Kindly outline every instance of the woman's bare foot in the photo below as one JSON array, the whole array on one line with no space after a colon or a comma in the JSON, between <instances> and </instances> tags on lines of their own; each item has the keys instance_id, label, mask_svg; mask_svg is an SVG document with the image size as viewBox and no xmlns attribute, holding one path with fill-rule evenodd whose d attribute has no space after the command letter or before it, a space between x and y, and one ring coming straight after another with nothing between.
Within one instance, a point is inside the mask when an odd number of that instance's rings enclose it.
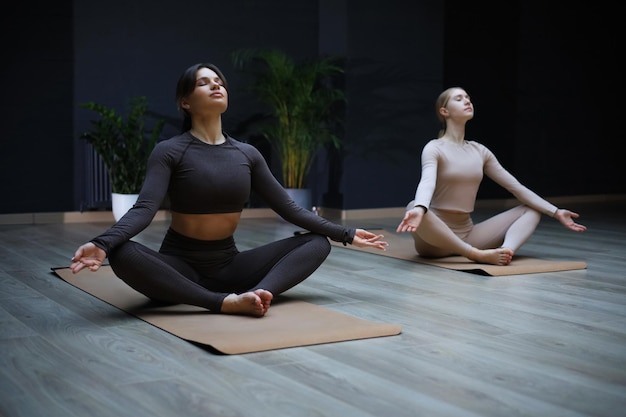
<instances>
[{"instance_id":1,"label":"woman's bare foot","mask_svg":"<svg viewBox=\"0 0 626 417\"><path fill-rule=\"evenodd\" d=\"M232 314L249 315L257 317L261 317L266 314L270 306L273 296L271 292L261 289L240 294L229 294L223 301L221 308L221 312L225 314Z\"/></svg>"},{"instance_id":2,"label":"woman's bare foot","mask_svg":"<svg viewBox=\"0 0 626 417\"><path fill-rule=\"evenodd\" d=\"M505 266L510 264L512 260L514 253L511 249L503 247L492 249L480 250L482 249L472 248L468 257L470 259L478 263L497 265Z\"/></svg>"},{"instance_id":3,"label":"woman's bare foot","mask_svg":"<svg viewBox=\"0 0 626 417\"><path fill-rule=\"evenodd\" d=\"M273 294L269 291L262 289L258 289L253 292L261 298L261 301L265 310L265 314L269 310L271 302L273 298Z\"/></svg>"}]
</instances>

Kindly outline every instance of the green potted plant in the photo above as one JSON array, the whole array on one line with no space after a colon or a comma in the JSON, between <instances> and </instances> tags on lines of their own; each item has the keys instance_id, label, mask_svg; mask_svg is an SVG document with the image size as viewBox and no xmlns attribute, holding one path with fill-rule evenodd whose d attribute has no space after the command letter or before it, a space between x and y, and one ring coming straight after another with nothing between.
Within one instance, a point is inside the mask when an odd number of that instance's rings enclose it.
<instances>
[{"instance_id":1,"label":"green potted plant","mask_svg":"<svg viewBox=\"0 0 626 417\"><path fill-rule=\"evenodd\" d=\"M95 150L101 157L107 169L112 189L112 199L114 216L117 221L134 203L145 179L147 160L163 129L166 120L155 119L149 128L147 122L148 118L147 114L148 104L145 96L130 97L128 104L128 114L125 118L118 114L115 109L94 102L80 103L79 107L93 111L99 115L99 119L91 121L91 129L81 134L80 138L91 144ZM120 200L127 200L126 207L118 207L116 203Z\"/></svg>"},{"instance_id":2,"label":"green potted plant","mask_svg":"<svg viewBox=\"0 0 626 417\"><path fill-rule=\"evenodd\" d=\"M283 186L287 189L306 189L306 178L318 151L325 146L330 145L339 148L341 144L335 133L335 128L339 122L333 111L339 103L345 101L345 93L341 88L333 87L330 82L333 77L344 72L336 63L336 57L323 57L297 62L278 49L240 49L233 52L232 57L235 67L253 75L253 81L249 89L270 109L269 122L260 125L259 131L269 142L277 153L280 162Z\"/></svg>"}]
</instances>

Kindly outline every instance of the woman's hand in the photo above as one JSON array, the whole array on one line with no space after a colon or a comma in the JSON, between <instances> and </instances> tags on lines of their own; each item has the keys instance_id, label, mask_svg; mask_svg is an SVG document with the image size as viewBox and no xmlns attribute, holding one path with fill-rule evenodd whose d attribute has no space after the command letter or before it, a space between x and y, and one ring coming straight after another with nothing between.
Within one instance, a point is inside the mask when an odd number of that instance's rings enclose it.
<instances>
[{"instance_id":1,"label":"woman's hand","mask_svg":"<svg viewBox=\"0 0 626 417\"><path fill-rule=\"evenodd\" d=\"M557 219L566 227L571 230L577 232L582 232L586 230L586 226L577 223L573 220L579 217L579 214L566 209L558 209L553 216Z\"/></svg>"},{"instance_id":2,"label":"woman's hand","mask_svg":"<svg viewBox=\"0 0 626 417\"><path fill-rule=\"evenodd\" d=\"M388 242L380 240L385 236L379 234L375 234L363 229L356 229L356 232L352 244L359 247L371 247L379 249L384 251L388 245Z\"/></svg>"},{"instance_id":3,"label":"woman's hand","mask_svg":"<svg viewBox=\"0 0 626 417\"><path fill-rule=\"evenodd\" d=\"M106 252L92 243L90 242L79 247L73 256L70 268L73 273L77 273L84 268L88 267L90 271L97 271L100 267L106 257Z\"/></svg>"},{"instance_id":4,"label":"woman's hand","mask_svg":"<svg viewBox=\"0 0 626 417\"><path fill-rule=\"evenodd\" d=\"M406 211L405 215L397 228L396 233L404 232L415 232L419 226L425 213L424 208L419 206L407 211Z\"/></svg>"}]
</instances>

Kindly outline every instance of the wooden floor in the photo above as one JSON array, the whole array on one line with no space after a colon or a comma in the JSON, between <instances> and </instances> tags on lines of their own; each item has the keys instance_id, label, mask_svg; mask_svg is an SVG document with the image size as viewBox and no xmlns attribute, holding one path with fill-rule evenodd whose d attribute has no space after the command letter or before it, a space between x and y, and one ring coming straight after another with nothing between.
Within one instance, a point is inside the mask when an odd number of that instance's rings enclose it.
<instances>
[{"instance_id":1,"label":"wooden floor","mask_svg":"<svg viewBox=\"0 0 626 417\"><path fill-rule=\"evenodd\" d=\"M104 229L107 223L16 225L0 225L0 415L9 417L202 416L282 417L321 416L345 417L486 416L503 417L526 416L625 416L626 410L626 204L615 203L599 205L586 203L576 207L589 229L584 235L569 232L554 220L544 217L536 233L518 254L547 258L587 261L587 270L499 277L478 276L334 247L325 264L302 284L287 292L310 302L362 318L402 324L402 335L232 356L214 354L141 321L65 283L50 271L52 267L67 266L76 247ZM276 218L244 219L236 236L240 250L292 234L297 229ZM157 220L137 239L157 248L167 224ZM376 218L350 225L395 230L398 218ZM477 219L489 213L477 212Z\"/></svg>"}]
</instances>

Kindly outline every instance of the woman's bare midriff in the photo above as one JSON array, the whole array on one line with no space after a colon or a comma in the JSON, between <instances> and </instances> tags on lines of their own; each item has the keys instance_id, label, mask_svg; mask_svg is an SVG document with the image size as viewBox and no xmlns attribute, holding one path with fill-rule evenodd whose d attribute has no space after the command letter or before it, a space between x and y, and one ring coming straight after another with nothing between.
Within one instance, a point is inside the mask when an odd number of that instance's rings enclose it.
<instances>
[{"instance_id":1,"label":"woman's bare midriff","mask_svg":"<svg viewBox=\"0 0 626 417\"><path fill-rule=\"evenodd\" d=\"M205 240L219 240L227 238L233 235L238 225L241 216L241 212L227 213L203 214L186 214L171 211L171 228L178 233L194 239Z\"/></svg>"}]
</instances>

